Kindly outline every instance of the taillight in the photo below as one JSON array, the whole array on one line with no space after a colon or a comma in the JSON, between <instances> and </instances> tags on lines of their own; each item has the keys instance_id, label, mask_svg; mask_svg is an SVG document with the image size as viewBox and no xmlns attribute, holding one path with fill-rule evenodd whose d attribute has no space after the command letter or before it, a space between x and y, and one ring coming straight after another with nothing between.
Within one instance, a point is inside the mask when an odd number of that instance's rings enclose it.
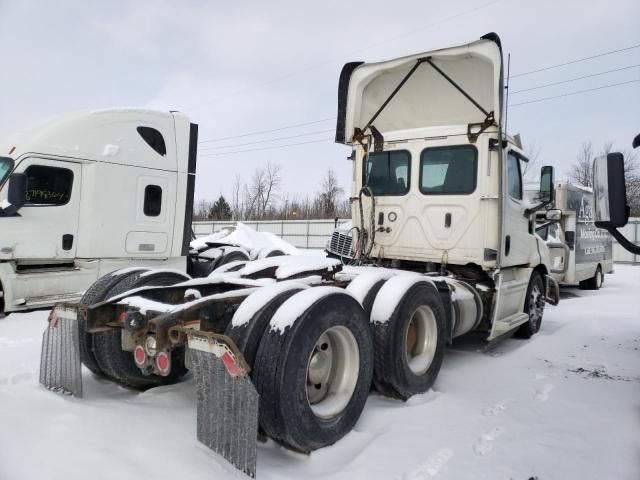
<instances>
[{"instance_id":1,"label":"taillight","mask_svg":"<svg viewBox=\"0 0 640 480\"><path fill-rule=\"evenodd\" d=\"M170 371L171 365L170 359L169 355L165 352L161 352L156 355L155 361L156 367L160 374L164 376L168 375Z\"/></svg>"},{"instance_id":2,"label":"taillight","mask_svg":"<svg viewBox=\"0 0 640 480\"><path fill-rule=\"evenodd\" d=\"M141 366L145 364L147 357L144 349L141 345L137 345L134 350L134 359L137 365Z\"/></svg>"}]
</instances>

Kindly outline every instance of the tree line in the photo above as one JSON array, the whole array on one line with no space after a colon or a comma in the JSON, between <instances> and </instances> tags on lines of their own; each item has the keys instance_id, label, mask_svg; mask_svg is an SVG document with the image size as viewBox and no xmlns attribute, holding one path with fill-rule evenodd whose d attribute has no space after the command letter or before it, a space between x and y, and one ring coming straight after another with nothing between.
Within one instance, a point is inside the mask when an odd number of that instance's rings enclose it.
<instances>
[{"instance_id":1,"label":"tree line","mask_svg":"<svg viewBox=\"0 0 640 480\"><path fill-rule=\"evenodd\" d=\"M282 169L280 165L268 161L264 166L254 171L250 178L246 179L237 174L232 183L231 194L228 199L222 195L216 200L200 199L194 207L194 220L240 221L263 220L328 219L351 217L351 207L343 189L339 185L337 176L334 170L328 169L322 178L317 192L310 196L292 195L282 190Z\"/></svg>"}]
</instances>

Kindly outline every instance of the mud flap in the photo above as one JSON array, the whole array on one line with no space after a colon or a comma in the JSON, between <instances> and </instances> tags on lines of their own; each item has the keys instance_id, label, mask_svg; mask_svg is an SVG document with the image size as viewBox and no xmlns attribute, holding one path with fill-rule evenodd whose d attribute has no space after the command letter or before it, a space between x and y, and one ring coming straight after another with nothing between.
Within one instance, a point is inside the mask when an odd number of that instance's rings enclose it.
<instances>
[{"instance_id":1,"label":"mud flap","mask_svg":"<svg viewBox=\"0 0 640 480\"><path fill-rule=\"evenodd\" d=\"M560 295L559 284L554 278L549 275L545 276L546 286L546 292L545 296L546 302L554 306L559 304L560 300Z\"/></svg>"},{"instance_id":2,"label":"mud flap","mask_svg":"<svg viewBox=\"0 0 640 480\"><path fill-rule=\"evenodd\" d=\"M55 305L48 318L48 325L43 334L41 353L40 372L40 383L48 389L82 398L82 378L79 345L79 332L77 318L77 307L70 305Z\"/></svg>"},{"instance_id":3,"label":"mud flap","mask_svg":"<svg viewBox=\"0 0 640 480\"><path fill-rule=\"evenodd\" d=\"M188 333L187 367L194 373L196 382L197 418L197 439L250 477L255 478L256 473L259 396L249 377L249 368L239 352L230 346L231 341L226 337L212 333L192 331Z\"/></svg>"}]
</instances>

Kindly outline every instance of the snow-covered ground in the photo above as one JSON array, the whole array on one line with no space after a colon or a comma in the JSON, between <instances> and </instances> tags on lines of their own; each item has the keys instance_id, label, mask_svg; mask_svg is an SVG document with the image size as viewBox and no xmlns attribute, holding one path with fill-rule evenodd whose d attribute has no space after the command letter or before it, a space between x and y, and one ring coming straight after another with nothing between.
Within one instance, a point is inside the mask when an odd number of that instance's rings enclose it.
<instances>
[{"instance_id":1,"label":"snow-covered ground","mask_svg":"<svg viewBox=\"0 0 640 480\"><path fill-rule=\"evenodd\" d=\"M599 293L566 288L560 307L547 307L541 332L528 342L509 338L486 354L480 351L481 345L467 343L449 348L442 371L432 391L403 403L372 394L356 429L335 445L306 456L287 451L270 442L259 446L258 479L397 479L402 480L451 479L639 479L640 470L640 268L618 265ZM84 399L56 395L38 386L40 338L47 312L13 314L0 320L0 479L174 479L243 478L196 441L194 380L137 394L94 378L88 371L84 371Z\"/></svg>"}]
</instances>

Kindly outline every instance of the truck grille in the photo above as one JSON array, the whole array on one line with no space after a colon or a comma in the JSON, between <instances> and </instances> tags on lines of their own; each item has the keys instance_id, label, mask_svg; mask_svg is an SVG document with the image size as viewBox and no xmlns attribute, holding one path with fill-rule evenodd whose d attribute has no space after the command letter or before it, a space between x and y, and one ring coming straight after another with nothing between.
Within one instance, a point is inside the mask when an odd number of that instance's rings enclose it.
<instances>
[{"instance_id":1,"label":"truck grille","mask_svg":"<svg viewBox=\"0 0 640 480\"><path fill-rule=\"evenodd\" d=\"M339 256L343 257L347 257L351 258L353 256L352 249L352 236L343 234L336 231L334 231L330 241L328 250L332 253Z\"/></svg>"}]
</instances>

